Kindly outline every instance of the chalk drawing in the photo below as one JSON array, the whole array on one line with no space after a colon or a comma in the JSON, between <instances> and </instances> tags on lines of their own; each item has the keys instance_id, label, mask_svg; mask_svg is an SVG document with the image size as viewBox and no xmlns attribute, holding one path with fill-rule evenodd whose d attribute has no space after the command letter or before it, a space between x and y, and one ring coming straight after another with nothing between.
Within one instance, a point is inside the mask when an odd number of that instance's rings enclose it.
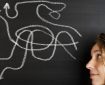
<instances>
[{"instance_id":1,"label":"chalk drawing","mask_svg":"<svg viewBox=\"0 0 105 85\"><path fill-rule=\"evenodd\" d=\"M9 28L9 24L5 18L1 16L0 17L4 22L6 26L6 30L8 35L9 40L13 43L14 43L14 45L12 49L11 54L6 58L0 58L0 61L6 61L12 58L17 45L18 46L26 52L24 52L24 56L22 62L20 66L16 68L17 67L5 67L0 74L0 79L3 79L3 75L6 70L8 69L17 70L21 69L24 65L26 60L27 52L30 51L31 51L33 58L43 61L48 61L52 59L53 58L56 51L56 48L59 46L63 47L63 48L70 56L72 58L75 60L76 60L76 56L75 58L68 50L65 46L74 46L74 49L77 50L77 45L79 42L74 40L74 39L70 32L66 31L67 30L72 30L80 37L82 37L82 35L74 28L70 26L57 24L55 23L53 23L49 21L42 17L41 16L39 12L39 8L41 7L45 7L52 12L49 13L49 16L56 20L58 20L61 16L59 12L63 11L64 8L66 8L66 4L61 2L57 2L43 1L25 1L23 2L17 2L15 5L15 7L16 15L12 17L8 15L8 9L10 9L9 3L7 3L4 5L4 9L7 17L11 19L13 19L17 18L18 14L17 6L21 4L32 3L40 3L37 7L36 8L36 13L39 19L44 22L51 25L59 27L63 27L64 28L62 31L62 29L56 34L58 35L54 35L53 31L49 28L43 25L30 25L23 27L19 29L15 32L15 36L18 38L15 40L11 37ZM34 35L36 32L40 32L50 37L51 39L52 40L48 43L47 44L43 43L35 43L34 39ZM51 55L47 58L41 58L38 56L36 56L34 52L39 52L47 49L52 46L53 46L53 50ZM65 44L60 42L58 39L59 36L61 35L64 34L68 35L72 42L72 43ZM64 6L59 10L54 10L47 6L46 3L54 4L58 5L60 4ZM28 38L26 39L24 39L20 36L25 33L28 32L29 34L28 33ZM25 42L25 46L23 46L17 42L19 41L19 40ZM34 45L39 46L43 46L39 48L34 48ZM53 16L53 13L56 13L58 16L57 17ZM28 45L32 46L29 49ZM55 30L59 28L54 28ZM37 28L40 27L40 29ZM41 4L40 2L42 2Z\"/></svg>"}]
</instances>

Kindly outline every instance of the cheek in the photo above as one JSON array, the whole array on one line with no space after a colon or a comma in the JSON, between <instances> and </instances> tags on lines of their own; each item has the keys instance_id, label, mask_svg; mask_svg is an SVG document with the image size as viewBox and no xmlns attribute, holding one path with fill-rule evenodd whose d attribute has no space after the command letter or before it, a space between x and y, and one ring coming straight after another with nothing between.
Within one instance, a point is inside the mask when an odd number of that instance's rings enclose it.
<instances>
[{"instance_id":1,"label":"cheek","mask_svg":"<svg viewBox=\"0 0 105 85\"><path fill-rule=\"evenodd\" d=\"M105 66L101 65L99 66L98 66L97 70L101 77L105 79Z\"/></svg>"}]
</instances>

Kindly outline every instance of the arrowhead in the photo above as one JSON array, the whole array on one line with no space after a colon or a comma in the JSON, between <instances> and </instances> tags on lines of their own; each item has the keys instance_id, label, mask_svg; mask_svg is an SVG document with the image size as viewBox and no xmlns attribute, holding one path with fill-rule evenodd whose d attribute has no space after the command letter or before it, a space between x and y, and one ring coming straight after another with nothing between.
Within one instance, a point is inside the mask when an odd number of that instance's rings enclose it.
<instances>
[{"instance_id":1,"label":"arrowhead","mask_svg":"<svg viewBox=\"0 0 105 85\"><path fill-rule=\"evenodd\" d=\"M6 9L10 9L10 7L9 3L6 3L3 8Z\"/></svg>"}]
</instances>

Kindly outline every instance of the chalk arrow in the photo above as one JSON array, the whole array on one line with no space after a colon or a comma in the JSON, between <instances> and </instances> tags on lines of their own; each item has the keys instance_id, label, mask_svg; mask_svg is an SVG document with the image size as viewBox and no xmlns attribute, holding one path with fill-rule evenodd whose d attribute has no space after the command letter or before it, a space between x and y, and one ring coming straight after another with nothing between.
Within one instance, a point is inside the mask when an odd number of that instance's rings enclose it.
<instances>
[{"instance_id":1,"label":"chalk arrow","mask_svg":"<svg viewBox=\"0 0 105 85\"><path fill-rule=\"evenodd\" d=\"M5 3L4 7L3 8L5 11L7 17L11 19L13 19L17 17L18 16L18 12L16 8L15 7L16 15L13 17L9 16L8 11L9 8L10 10L10 6L9 3Z\"/></svg>"},{"instance_id":2,"label":"chalk arrow","mask_svg":"<svg viewBox=\"0 0 105 85\"><path fill-rule=\"evenodd\" d=\"M6 3L3 8L6 9L10 9L10 7L9 3Z\"/></svg>"}]
</instances>

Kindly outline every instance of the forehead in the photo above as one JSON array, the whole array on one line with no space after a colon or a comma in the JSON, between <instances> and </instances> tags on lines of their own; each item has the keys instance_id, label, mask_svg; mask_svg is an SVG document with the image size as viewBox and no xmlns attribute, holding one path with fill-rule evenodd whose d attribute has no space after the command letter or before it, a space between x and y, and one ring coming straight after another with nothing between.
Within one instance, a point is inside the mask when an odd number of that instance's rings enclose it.
<instances>
[{"instance_id":1,"label":"forehead","mask_svg":"<svg viewBox=\"0 0 105 85\"><path fill-rule=\"evenodd\" d=\"M98 44L96 44L92 47L91 52L92 53L101 52L101 50Z\"/></svg>"}]
</instances>

